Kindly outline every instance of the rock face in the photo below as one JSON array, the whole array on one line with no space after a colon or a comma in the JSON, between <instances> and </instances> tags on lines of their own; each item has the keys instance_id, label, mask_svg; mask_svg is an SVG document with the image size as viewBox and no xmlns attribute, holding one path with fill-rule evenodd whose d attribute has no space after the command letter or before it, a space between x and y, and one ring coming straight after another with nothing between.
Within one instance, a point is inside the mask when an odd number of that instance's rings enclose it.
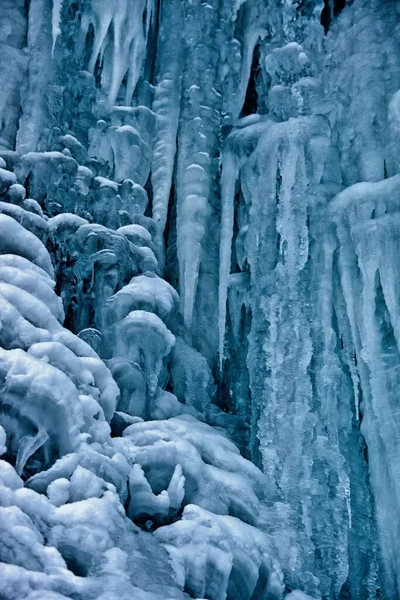
<instances>
[{"instance_id":1,"label":"rock face","mask_svg":"<svg viewBox=\"0 0 400 600\"><path fill-rule=\"evenodd\" d=\"M400 390L400 4L380 0L2 0L0 24L0 600L347 600L400 599L400 420L398 407Z\"/></svg>"}]
</instances>

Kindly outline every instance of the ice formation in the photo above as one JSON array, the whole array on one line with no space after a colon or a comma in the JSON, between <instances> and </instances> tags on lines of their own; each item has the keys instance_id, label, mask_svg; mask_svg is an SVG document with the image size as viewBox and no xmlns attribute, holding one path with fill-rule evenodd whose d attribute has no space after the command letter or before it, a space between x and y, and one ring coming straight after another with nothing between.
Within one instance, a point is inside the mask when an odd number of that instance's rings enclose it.
<instances>
[{"instance_id":1,"label":"ice formation","mask_svg":"<svg viewBox=\"0 0 400 600\"><path fill-rule=\"evenodd\" d=\"M2 0L0 20L0 600L388 600L400 598L399 378L400 356L400 160L400 4L392 0Z\"/></svg>"}]
</instances>

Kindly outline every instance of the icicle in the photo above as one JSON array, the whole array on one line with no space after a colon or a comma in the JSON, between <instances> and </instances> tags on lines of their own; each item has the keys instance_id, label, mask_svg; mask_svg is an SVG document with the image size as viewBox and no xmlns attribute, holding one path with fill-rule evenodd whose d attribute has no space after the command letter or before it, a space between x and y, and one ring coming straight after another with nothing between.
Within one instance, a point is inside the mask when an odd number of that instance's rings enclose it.
<instances>
[{"instance_id":1,"label":"icicle","mask_svg":"<svg viewBox=\"0 0 400 600\"><path fill-rule=\"evenodd\" d=\"M175 467L172 477L167 489L171 508L175 510L179 510L182 504L184 498L185 492L185 477L183 474L182 467L179 463Z\"/></svg>"},{"instance_id":2,"label":"icicle","mask_svg":"<svg viewBox=\"0 0 400 600\"><path fill-rule=\"evenodd\" d=\"M102 85L107 93L109 104L114 104L118 95L123 79L127 78L125 101L127 105L131 104L133 95L139 76L146 49L146 38L143 29L143 15L147 6L146 25L146 37L154 13L153 0L136 0L132 5L121 0L111 3L107 0L95 0L85 12L82 17L80 51L84 50L86 36L91 23L94 28L95 36L93 48L89 63L89 71L93 73L99 57L103 60Z\"/></svg>"},{"instance_id":3,"label":"icicle","mask_svg":"<svg viewBox=\"0 0 400 600\"><path fill-rule=\"evenodd\" d=\"M158 251L158 257L161 264L164 252L163 235L167 219L168 207L176 153L176 139L178 128L181 96L182 46L182 38L181 31L183 19L183 10L181 0L171 0L162 7L160 35L164 37L164 44L160 46L158 83L156 87L153 105L153 110L157 116L151 176L153 191L153 217L158 225L157 237L155 241Z\"/></svg>"},{"instance_id":4,"label":"icicle","mask_svg":"<svg viewBox=\"0 0 400 600\"><path fill-rule=\"evenodd\" d=\"M222 213L221 218L220 257L219 274L219 316L218 320L219 336L219 366L222 371L224 352L224 343L226 320L226 308L230 270L232 240L233 236L235 200L235 189L240 170L257 143L260 135L270 127L271 121L260 118L257 121L237 130L233 131L227 140L225 150L222 157L221 192ZM243 124L249 122L245 120Z\"/></svg>"},{"instance_id":5,"label":"icicle","mask_svg":"<svg viewBox=\"0 0 400 600\"><path fill-rule=\"evenodd\" d=\"M61 34L60 23L61 17L61 13L63 2L63 0L53 0L52 21L52 36L53 40L52 49L52 56L54 53L55 47L58 36Z\"/></svg>"},{"instance_id":6,"label":"icicle","mask_svg":"<svg viewBox=\"0 0 400 600\"><path fill-rule=\"evenodd\" d=\"M199 224L193 223L188 225L185 232L181 231L180 242L180 246L178 243L178 256L180 267L182 285L183 289L181 295L183 307L183 312L184 322L189 331L192 325L194 304L198 281L200 262L201 245L200 241L204 233L204 228Z\"/></svg>"},{"instance_id":7,"label":"icicle","mask_svg":"<svg viewBox=\"0 0 400 600\"><path fill-rule=\"evenodd\" d=\"M107 34L110 26L112 22L112 10L102 10L102 18L98 20L94 27L95 32L95 36L92 53L90 58L89 67L89 71L93 74L96 64L97 60L101 52L101 58L103 57L104 51L104 47ZM91 22L91 19L89 18L87 25ZM84 19L82 19L82 27L84 22Z\"/></svg>"},{"instance_id":8,"label":"icicle","mask_svg":"<svg viewBox=\"0 0 400 600\"><path fill-rule=\"evenodd\" d=\"M182 300L184 321L189 331L192 325L194 305L198 282L202 251L202 243L211 214L211 208L208 201L210 190L211 171L209 163L205 168L196 163L192 163L181 171L178 177L181 183L178 189L178 207L177 220L178 242L178 256L180 268L180 279L182 283ZM185 148L184 153L185 161L189 158L189 148Z\"/></svg>"},{"instance_id":9,"label":"icicle","mask_svg":"<svg viewBox=\"0 0 400 600\"><path fill-rule=\"evenodd\" d=\"M147 0L146 9L146 39L147 39L150 28L154 20L156 9L156 0Z\"/></svg>"},{"instance_id":10,"label":"icicle","mask_svg":"<svg viewBox=\"0 0 400 600\"><path fill-rule=\"evenodd\" d=\"M219 316L218 320L219 334L219 362L220 370L222 371L224 352L224 343L226 319L226 308L231 258L231 248L233 235L234 217L235 188L238 175L238 161L236 157L229 149L223 160L223 166L221 178L222 213L221 220L220 266L219 267Z\"/></svg>"},{"instance_id":11,"label":"icicle","mask_svg":"<svg viewBox=\"0 0 400 600\"><path fill-rule=\"evenodd\" d=\"M29 5L28 30L27 42L29 59L29 65L22 95L22 112L19 124L16 146L18 152L24 153L36 150L41 130L44 125L46 117L46 103L45 98L52 71L51 58L51 20L48 15L51 10L51 0L32 0Z\"/></svg>"},{"instance_id":12,"label":"icicle","mask_svg":"<svg viewBox=\"0 0 400 600\"><path fill-rule=\"evenodd\" d=\"M142 22L142 17L144 10L143 2L136 2L134 9L127 12L127 5L124 12L123 10L115 12L113 20L114 32L113 58L113 68L112 79L109 94L109 100L110 104L114 103L125 74L128 72L130 77L129 93L124 100L127 105L131 105L134 89L139 78L141 66L145 55L145 45L146 41L143 33Z\"/></svg>"},{"instance_id":13,"label":"icicle","mask_svg":"<svg viewBox=\"0 0 400 600\"><path fill-rule=\"evenodd\" d=\"M220 3L215 0L206 3L185 3L184 36L186 42L185 46L182 88L184 92L182 99L178 136L178 155L176 180L177 198L176 225L179 268L179 280L185 325L190 336L193 325L196 331L203 314L201 306L205 295L198 296L196 292L207 288L208 315L217 312L216 288L218 273L215 239L215 216L218 202L215 186L218 175L218 163L217 159L221 120L222 95L217 91L218 83L218 51L206 49L219 26L218 11ZM209 353L215 355L217 351L217 337L214 332L207 332L214 339L204 342ZM196 300L198 308L194 319ZM203 22L204 26L199 28L199 22Z\"/></svg>"}]
</instances>

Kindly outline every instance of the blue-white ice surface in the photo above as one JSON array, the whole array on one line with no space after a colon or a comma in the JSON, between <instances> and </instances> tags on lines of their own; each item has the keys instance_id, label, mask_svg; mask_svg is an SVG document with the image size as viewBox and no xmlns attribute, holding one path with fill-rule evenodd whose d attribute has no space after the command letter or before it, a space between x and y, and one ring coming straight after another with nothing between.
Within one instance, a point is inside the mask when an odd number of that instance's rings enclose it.
<instances>
[{"instance_id":1,"label":"blue-white ice surface","mask_svg":"<svg viewBox=\"0 0 400 600\"><path fill-rule=\"evenodd\" d=\"M0 600L396 600L400 593L400 3L384 0L61 0L1 0L0 15Z\"/></svg>"}]
</instances>

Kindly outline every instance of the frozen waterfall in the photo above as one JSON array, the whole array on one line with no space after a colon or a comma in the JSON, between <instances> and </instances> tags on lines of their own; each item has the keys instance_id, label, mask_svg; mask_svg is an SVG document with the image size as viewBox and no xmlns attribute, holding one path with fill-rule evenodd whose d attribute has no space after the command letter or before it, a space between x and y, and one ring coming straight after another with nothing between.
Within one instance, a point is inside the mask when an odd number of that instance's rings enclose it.
<instances>
[{"instance_id":1,"label":"frozen waterfall","mask_svg":"<svg viewBox=\"0 0 400 600\"><path fill-rule=\"evenodd\" d=\"M0 600L400 600L400 3L396 0L0 0Z\"/></svg>"}]
</instances>

